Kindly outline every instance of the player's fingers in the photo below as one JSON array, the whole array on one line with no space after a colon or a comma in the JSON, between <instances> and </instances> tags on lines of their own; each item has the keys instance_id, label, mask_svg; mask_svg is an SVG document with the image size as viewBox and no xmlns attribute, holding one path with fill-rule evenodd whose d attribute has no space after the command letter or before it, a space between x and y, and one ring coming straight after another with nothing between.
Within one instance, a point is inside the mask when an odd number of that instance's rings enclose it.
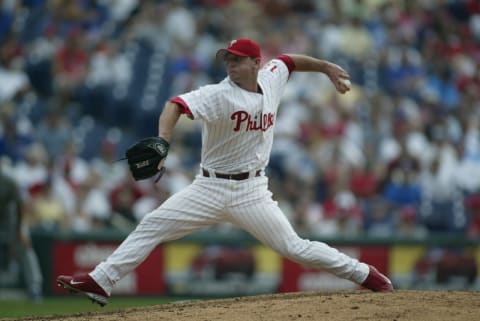
<instances>
[{"instance_id":1,"label":"player's fingers","mask_svg":"<svg viewBox=\"0 0 480 321\"><path fill-rule=\"evenodd\" d=\"M348 77L349 77L348 72L340 66L337 65L336 68L337 66L337 70L339 74L344 75Z\"/></svg>"},{"instance_id":2,"label":"player's fingers","mask_svg":"<svg viewBox=\"0 0 480 321\"><path fill-rule=\"evenodd\" d=\"M165 160L166 159L162 159L159 163L157 167L159 170L163 167Z\"/></svg>"},{"instance_id":3,"label":"player's fingers","mask_svg":"<svg viewBox=\"0 0 480 321\"><path fill-rule=\"evenodd\" d=\"M350 88L346 83L341 80L340 80L336 82L336 88L339 93L343 94L349 91L350 89Z\"/></svg>"}]
</instances>

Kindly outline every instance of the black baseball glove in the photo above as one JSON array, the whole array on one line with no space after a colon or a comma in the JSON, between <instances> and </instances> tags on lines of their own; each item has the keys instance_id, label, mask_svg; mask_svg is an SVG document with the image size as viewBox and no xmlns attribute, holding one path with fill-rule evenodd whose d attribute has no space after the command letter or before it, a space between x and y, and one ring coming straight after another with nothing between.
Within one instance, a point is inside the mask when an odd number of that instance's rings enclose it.
<instances>
[{"instance_id":1,"label":"black baseball glove","mask_svg":"<svg viewBox=\"0 0 480 321\"><path fill-rule=\"evenodd\" d=\"M160 137L147 137L135 143L128 148L125 155L128 162L131 173L135 180L140 180L149 178L159 173L159 174L155 182L159 180L165 171L165 167L158 168L160 162L167 157L169 148L169 143L164 139Z\"/></svg>"}]
</instances>

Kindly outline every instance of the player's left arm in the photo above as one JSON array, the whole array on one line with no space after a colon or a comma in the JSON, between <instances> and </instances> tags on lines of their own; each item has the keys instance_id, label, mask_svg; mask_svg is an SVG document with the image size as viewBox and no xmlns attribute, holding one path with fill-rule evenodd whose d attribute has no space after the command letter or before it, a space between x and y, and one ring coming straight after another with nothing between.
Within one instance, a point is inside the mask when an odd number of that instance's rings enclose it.
<instances>
[{"instance_id":1,"label":"player's left arm","mask_svg":"<svg viewBox=\"0 0 480 321\"><path fill-rule=\"evenodd\" d=\"M350 79L348 72L338 65L328 61L320 59L315 58L310 56L297 54L285 54L291 58L295 66L294 71L301 72L318 72L323 73L328 76L330 80L334 85L337 91L343 94L350 90L350 85L345 81Z\"/></svg>"}]
</instances>

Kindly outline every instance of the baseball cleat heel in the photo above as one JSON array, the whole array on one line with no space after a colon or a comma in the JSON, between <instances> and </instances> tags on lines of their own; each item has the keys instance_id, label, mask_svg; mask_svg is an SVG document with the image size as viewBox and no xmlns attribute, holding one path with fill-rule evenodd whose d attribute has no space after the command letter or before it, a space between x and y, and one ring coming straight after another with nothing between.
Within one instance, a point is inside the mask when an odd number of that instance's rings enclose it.
<instances>
[{"instance_id":1,"label":"baseball cleat heel","mask_svg":"<svg viewBox=\"0 0 480 321\"><path fill-rule=\"evenodd\" d=\"M101 296L91 293L84 293L91 299L89 300L93 303L99 304L102 307L106 305L108 303L108 299L105 297Z\"/></svg>"},{"instance_id":2,"label":"baseball cleat heel","mask_svg":"<svg viewBox=\"0 0 480 321\"><path fill-rule=\"evenodd\" d=\"M103 307L108 303L108 299L109 295L87 274L82 274L74 277L62 275L57 278L57 284L67 290L71 293L78 293L82 294L86 296L94 303L96 303Z\"/></svg>"},{"instance_id":3,"label":"baseball cleat heel","mask_svg":"<svg viewBox=\"0 0 480 321\"><path fill-rule=\"evenodd\" d=\"M386 276L381 273L373 266L369 265L369 275L368 275L366 280L361 284L362 286L375 292L390 292L394 290L392 283Z\"/></svg>"}]
</instances>

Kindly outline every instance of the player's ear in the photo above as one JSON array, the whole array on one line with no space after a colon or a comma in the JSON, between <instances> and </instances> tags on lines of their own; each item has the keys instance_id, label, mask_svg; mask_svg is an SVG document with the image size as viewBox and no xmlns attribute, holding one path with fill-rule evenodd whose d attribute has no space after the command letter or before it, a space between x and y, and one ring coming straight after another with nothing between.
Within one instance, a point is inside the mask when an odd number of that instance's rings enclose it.
<instances>
[{"instance_id":1,"label":"player's ear","mask_svg":"<svg viewBox=\"0 0 480 321\"><path fill-rule=\"evenodd\" d=\"M260 65L261 59L259 58L252 58L253 62L254 60L255 66L257 69L260 69Z\"/></svg>"}]
</instances>

